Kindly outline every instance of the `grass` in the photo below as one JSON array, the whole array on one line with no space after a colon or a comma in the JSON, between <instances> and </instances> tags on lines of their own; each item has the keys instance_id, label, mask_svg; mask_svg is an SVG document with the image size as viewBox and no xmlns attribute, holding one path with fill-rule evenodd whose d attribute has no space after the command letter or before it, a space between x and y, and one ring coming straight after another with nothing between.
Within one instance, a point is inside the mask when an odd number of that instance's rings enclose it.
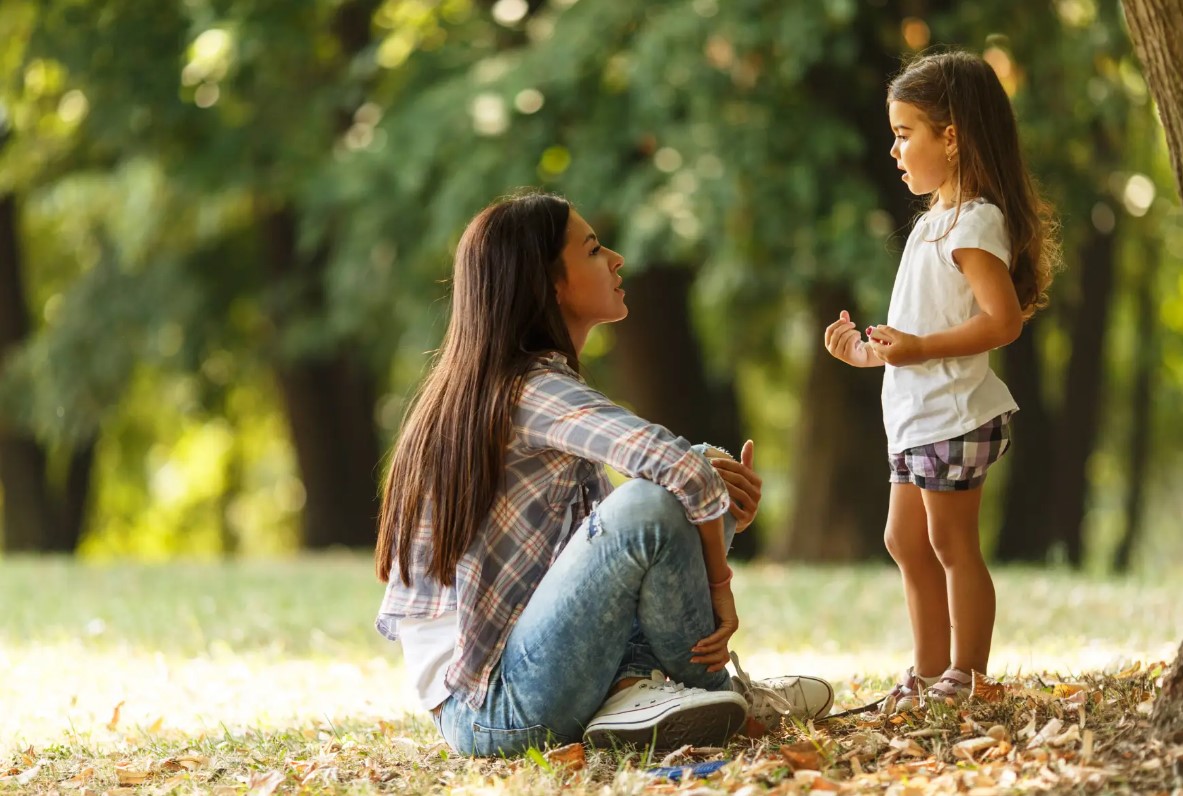
<instances>
[{"instance_id":1,"label":"grass","mask_svg":"<svg viewBox=\"0 0 1183 796\"><path fill-rule=\"evenodd\" d=\"M516 761L470 761L449 755L402 680L400 656L371 626L382 591L364 557L329 555L288 560L154 565L77 563L64 559L0 560L0 793L75 788L132 793L427 792L551 793L559 784L584 792L636 792L653 784L640 757L593 754L575 774L542 756ZM1053 571L1001 570L995 574L1000 604L991 674L1013 684L1009 712L984 704L980 714L1015 736L1033 719L1042 726L1064 708L1037 697L1054 678L1086 684L1098 697L1088 726L1118 732L1154 689L1154 671L1112 676L1132 663L1170 660L1183 633L1183 603L1178 598L1178 570L1149 578L1106 580ZM732 644L754 677L798 671L821 674L836 684L840 708L867 702L909 661L909 636L896 573L888 567L813 568L754 565L737 569L736 590L742 625ZM867 725L856 719L820 728L792 727L770 739L733 745L726 755L743 759L706 782L720 790L824 786L785 750L803 743L822 751L823 779L854 788L860 771L879 776L910 759L934 766L965 766L951 750L965 717L938 709L903 726ZM1106 787L1141 787L1155 770L1169 779L1171 760L1156 768L1105 776ZM867 756L858 751L916 733L926 757L893 755L890 745ZM914 770L864 784L872 790L921 776ZM1121 738L1142 737L1127 727Z\"/></svg>"}]
</instances>

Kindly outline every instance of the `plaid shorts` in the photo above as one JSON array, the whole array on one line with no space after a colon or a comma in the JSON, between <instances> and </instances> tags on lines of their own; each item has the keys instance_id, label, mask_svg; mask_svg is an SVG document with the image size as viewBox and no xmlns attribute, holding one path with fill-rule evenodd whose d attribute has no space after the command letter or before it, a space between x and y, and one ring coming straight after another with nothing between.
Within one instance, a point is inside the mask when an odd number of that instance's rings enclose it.
<instances>
[{"instance_id":1,"label":"plaid shorts","mask_svg":"<svg viewBox=\"0 0 1183 796\"><path fill-rule=\"evenodd\" d=\"M888 458L892 472L889 481L904 484L911 483L921 488L936 491L969 491L984 483L988 467L998 461L1010 446L1010 411L961 436L908 449L900 453L889 453Z\"/></svg>"}]
</instances>

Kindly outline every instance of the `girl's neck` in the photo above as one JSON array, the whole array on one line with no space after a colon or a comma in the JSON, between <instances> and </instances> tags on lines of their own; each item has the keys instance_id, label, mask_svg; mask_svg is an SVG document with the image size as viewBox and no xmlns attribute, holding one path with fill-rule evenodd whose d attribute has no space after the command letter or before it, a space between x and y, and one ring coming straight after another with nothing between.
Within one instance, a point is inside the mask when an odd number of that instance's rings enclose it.
<instances>
[{"instance_id":1,"label":"girl's neck","mask_svg":"<svg viewBox=\"0 0 1183 796\"><path fill-rule=\"evenodd\" d=\"M974 194L962 192L960 185L950 180L939 188L930 207L932 211L940 212L953 208L959 204L963 204L975 198Z\"/></svg>"}]
</instances>

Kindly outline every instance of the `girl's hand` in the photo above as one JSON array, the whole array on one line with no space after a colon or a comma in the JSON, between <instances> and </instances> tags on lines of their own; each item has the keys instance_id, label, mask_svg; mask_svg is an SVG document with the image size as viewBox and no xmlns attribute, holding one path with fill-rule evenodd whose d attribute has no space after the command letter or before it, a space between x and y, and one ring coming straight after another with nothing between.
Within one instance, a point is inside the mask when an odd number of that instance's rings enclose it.
<instances>
[{"instance_id":1,"label":"girl's hand","mask_svg":"<svg viewBox=\"0 0 1183 796\"><path fill-rule=\"evenodd\" d=\"M868 344L864 343L856 326L851 320L848 311L842 310L838 320L826 328L824 338L825 347L831 355L855 367L873 367L882 365L883 361L874 356Z\"/></svg>"},{"instance_id":2,"label":"girl's hand","mask_svg":"<svg viewBox=\"0 0 1183 796\"><path fill-rule=\"evenodd\" d=\"M904 366L920 363L930 358L924 352L920 337L900 331L885 325L880 325L868 330L868 335L872 340L865 345L880 359L891 366Z\"/></svg>"},{"instance_id":3,"label":"girl's hand","mask_svg":"<svg viewBox=\"0 0 1183 796\"><path fill-rule=\"evenodd\" d=\"M753 440L747 440L744 445L738 462L726 456L712 456L707 452L710 462L725 482L731 501L730 513L736 518L736 533L742 533L752 524L758 510L762 492L762 480L752 468L754 445Z\"/></svg>"},{"instance_id":4,"label":"girl's hand","mask_svg":"<svg viewBox=\"0 0 1183 796\"><path fill-rule=\"evenodd\" d=\"M730 583L711 589L711 597L717 628L714 633L699 641L692 649L691 662L707 666L707 672L716 672L722 670L729 660L728 641L738 628L739 622Z\"/></svg>"}]
</instances>

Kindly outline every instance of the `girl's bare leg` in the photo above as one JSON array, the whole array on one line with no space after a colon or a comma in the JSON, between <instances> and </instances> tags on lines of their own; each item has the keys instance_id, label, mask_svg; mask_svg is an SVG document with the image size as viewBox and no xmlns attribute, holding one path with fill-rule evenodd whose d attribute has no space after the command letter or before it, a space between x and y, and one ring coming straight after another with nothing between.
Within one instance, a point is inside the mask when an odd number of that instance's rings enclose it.
<instances>
[{"instance_id":1,"label":"girl's bare leg","mask_svg":"<svg viewBox=\"0 0 1183 796\"><path fill-rule=\"evenodd\" d=\"M988 663L995 617L995 593L993 583L980 549L978 518L982 490L980 486L974 490L951 492L923 491L922 497L928 520L928 533L932 548L944 571L948 594L948 604L952 621L952 666L966 672L977 671L984 674Z\"/></svg>"},{"instance_id":2,"label":"girl's bare leg","mask_svg":"<svg viewBox=\"0 0 1183 796\"><path fill-rule=\"evenodd\" d=\"M950 661L950 620L946 571L939 560L930 541L929 528L930 523L921 489L915 485L892 483L885 536L886 547L900 569L914 638L914 673L926 677L935 677L948 668Z\"/></svg>"}]
</instances>

